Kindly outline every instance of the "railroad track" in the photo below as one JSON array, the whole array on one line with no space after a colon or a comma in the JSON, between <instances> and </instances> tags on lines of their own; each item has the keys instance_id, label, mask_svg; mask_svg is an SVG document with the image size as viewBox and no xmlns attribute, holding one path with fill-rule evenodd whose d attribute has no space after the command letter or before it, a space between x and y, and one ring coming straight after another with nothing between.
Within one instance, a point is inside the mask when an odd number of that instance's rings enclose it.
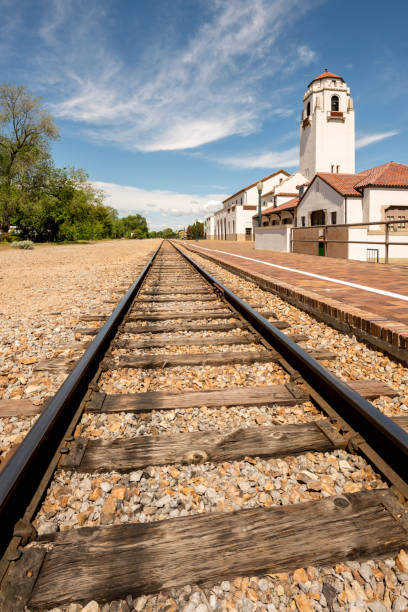
<instances>
[{"instance_id":1,"label":"railroad track","mask_svg":"<svg viewBox=\"0 0 408 612\"><path fill-rule=\"evenodd\" d=\"M210 586L244 576L260 576L389 555L408 543L408 531L404 501L407 495L408 418L389 419L377 411L367 400L399 393L376 380L342 383L320 364L337 357L322 347L306 352L297 343L305 339L260 304L247 305L178 248L167 241L157 251L107 321L105 315L87 315L77 333L94 340L77 364L52 359L36 366L47 371L71 370L70 374L0 473L0 514L2 529L0 610L45 610L77 603L125 601L121 610L144 609L143 596L195 584ZM322 472L321 465L341 466L341 478ZM208 609L236 609L224 605L208 601ZM289 422L278 424L283 413Z\"/></svg>"}]
</instances>

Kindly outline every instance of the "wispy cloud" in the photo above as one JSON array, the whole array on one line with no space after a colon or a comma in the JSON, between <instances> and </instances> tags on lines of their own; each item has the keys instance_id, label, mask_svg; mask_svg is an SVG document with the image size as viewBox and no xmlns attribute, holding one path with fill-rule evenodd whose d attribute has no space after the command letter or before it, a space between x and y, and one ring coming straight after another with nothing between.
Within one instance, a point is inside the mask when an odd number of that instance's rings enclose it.
<instances>
[{"instance_id":1,"label":"wispy cloud","mask_svg":"<svg viewBox=\"0 0 408 612\"><path fill-rule=\"evenodd\" d=\"M299 150L298 145L289 149L280 152L276 151L264 152L265 153L243 156L239 156L220 158L217 159L218 162L235 168L265 168L272 169L276 168L297 167L299 164Z\"/></svg>"},{"instance_id":2,"label":"wispy cloud","mask_svg":"<svg viewBox=\"0 0 408 612\"><path fill-rule=\"evenodd\" d=\"M359 149L369 145L399 134L400 133L394 130L392 131L384 132L361 135L357 137L355 145L356 149Z\"/></svg>"},{"instance_id":3,"label":"wispy cloud","mask_svg":"<svg viewBox=\"0 0 408 612\"><path fill-rule=\"evenodd\" d=\"M117 209L123 215L139 213L145 215L159 214L160 216L173 217L176 223L178 217L187 216L192 218L203 217L220 207L222 201L228 194L209 194L205 196L199 196L195 194L181 193L163 190L148 190L135 187L105 182L99 182L93 181L92 185L99 190L103 191L106 197L105 203Z\"/></svg>"},{"instance_id":4,"label":"wispy cloud","mask_svg":"<svg viewBox=\"0 0 408 612\"><path fill-rule=\"evenodd\" d=\"M53 0L50 10L44 18L39 34L45 48L38 56L39 82L46 86L53 85L55 94L51 109L57 116L78 123L89 137L98 142L111 142L132 150L147 151L189 149L235 134L246 135L259 130L263 118L269 115L289 116L294 110L285 107L277 92L263 89L267 76L279 76L289 67L296 68L312 63L317 55L305 44L291 45L284 49L279 43L280 35L307 11L314 7L320 0L305 3L301 0L235 0L227 3L216 0L201 5L206 12L201 24L182 45L175 46L171 40L150 40L148 49L131 60L110 49L106 32L106 13L110 7L106 1L83 3L78 0ZM66 28L67 19L71 19L70 27Z\"/></svg>"},{"instance_id":5,"label":"wispy cloud","mask_svg":"<svg viewBox=\"0 0 408 612\"><path fill-rule=\"evenodd\" d=\"M69 0L52 0L48 6L47 16L42 23L39 33L44 42L49 45L55 45L57 42L56 34L57 30L61 28L67 19L70 12L70 4Z\"/></svg>"}]
</instances>

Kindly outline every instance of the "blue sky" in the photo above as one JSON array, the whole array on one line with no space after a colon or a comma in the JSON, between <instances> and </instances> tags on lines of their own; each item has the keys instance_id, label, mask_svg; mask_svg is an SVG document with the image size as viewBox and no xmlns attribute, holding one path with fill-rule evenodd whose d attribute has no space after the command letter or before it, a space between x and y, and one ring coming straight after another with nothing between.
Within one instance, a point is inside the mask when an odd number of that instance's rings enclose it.
<instances>
[{"instance_id":1,"label":"blue sky","mask_svg":"<svg viewBox=\"0 0 408 612\"><path fill-rule=\"evenodd\" d=\"M107 193L106 203L117 207L121 215L139 212L146 216L151 228L180 227L216 208L217 203L243 186L281 167L294 171L298 164L299 122L302 96L308 83L326 68L343 77L351 88L356 114L356 168L360 170L392 160L408 164L407 134L408 116L408 38L406 32L408 1L396 0L385 5L383 0L345 0L338 2L319 0L113 0L0 0L1 15L0 34L1 82L24 84L36 95L40 96L56 119L62 138L52 146L56 165L84 167L93 182Z\"/></svg>"}]
</instances>

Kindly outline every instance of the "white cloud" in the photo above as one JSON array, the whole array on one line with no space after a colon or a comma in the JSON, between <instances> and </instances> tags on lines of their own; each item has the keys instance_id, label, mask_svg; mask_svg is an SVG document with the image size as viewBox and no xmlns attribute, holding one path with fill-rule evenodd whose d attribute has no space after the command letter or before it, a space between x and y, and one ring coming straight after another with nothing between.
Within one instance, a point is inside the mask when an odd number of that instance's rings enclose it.
<instances>
[{"instance_id":1,"label":"white cloud","mask_svg":"<svg viewBox=\"0 0 408 612\"><path fill-rule=\"evenodd\" d=\"M228 194L209 194L205 196L162 190L147 190L132 186L121 185L113 183L93 181L91 183L94 187L103 191L106 195L105 204L113 207L120 211L121 216L138 213L149 216L155 213L163 217L180 217L186 215L197 217L202 217L221 207L222 200L226 198Z\"/></svg>"},{"instance_id":2,"label":"white cloud","mask_svg":"<svg viewBox=\"0 0 408 612\"><path fill-rule=\"evenodd\" d=\"M399 134L399 131L389 131L387 132L375 133L371 134L361 135L357 137L355 145L356 149L362 148L371 144L381 141L385 139Z\"/></svg>"},{"instance_id":3,"label":"white cloud","mask_svg":"<svg viewBox=\"0 0 408 612\"><path fill-rule=\"evenodd\" d=\"M301 45L298 49L298 55L303 64L308 64L315 60L316 58L316 53L305 45Z\"/></svg>"},{"instance_id":4,"label":"white cloud","mask_svg":"<svg viewBox=\"0 0 408 612\"><path fill-rule=\"evenodd\" d=\"M206 12L206 21L192 33L183 46L177 48L164 37L151 41L143 56L138 52L129 64L129 55L122 59L108 48L104 6L106 2L79 3L72 0L65 6L61 0L53 0L52 7L39 32L47 50L38 57L39 82L46 86L52 83L55 94L51 109L56 116L81 123L89 137L98 142L112 142L128 149L146 151L189 149L235 134L246 135L260 129L262 118L272 114L287 116L294 111L283 104L277 89L263 89L268 78L278 75L288 69L310 64L316 58L315 52L302 43L282 49L278 37L319 0L305 4L302 0L235 0L227 3L216 0L201 5ZM75 23L66 28L67 15L75 16Z\"/></svg>"},{"instance_id":5,"label":"white cloud","mask_svg":"<svg viewBox=\"0 0 408 612\"><path fill-rule=\"evenodd\" d=\"M281 152L274 151L251 155L220 158L217 161L225 165L237 168L265 168L272 169L276 168L297 167L299 163L299 150L298 146L296 146Z\"/></svg>"}]
</instances>

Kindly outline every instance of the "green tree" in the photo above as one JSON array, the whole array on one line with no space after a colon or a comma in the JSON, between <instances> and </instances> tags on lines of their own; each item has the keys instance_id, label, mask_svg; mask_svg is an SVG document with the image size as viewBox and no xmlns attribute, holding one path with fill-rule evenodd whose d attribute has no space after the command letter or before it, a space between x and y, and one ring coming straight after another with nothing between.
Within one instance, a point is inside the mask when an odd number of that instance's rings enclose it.
<instances>
[{"instance_id":1,"label":"green tree","mask_svg":"<svg viewBox=\"0 0 408 612\"><path fill-rule=\"evenodd\" d=\"M18 206L19 199L18 195L25 174L39 163L49 157L49 148L50 142L58 137L58 131L50 114L42 108L40 99L33 96L23 86L9 85L1 85L0 90L0 228L7 231L12 217Z\"/></svg>"},{"instance_id":2,"label":"green tree","mask_svg":"<svg viewBox=\"0 0 408 612\"><path fill-rule=\"evenodd\" d=\"M117 223L117 211L102 204L103 195L92 187L85 172L79 169L71 168L57 169L49 163L37 169L39 171L26 177L20 195L20 204L14 218L16 224L20 230L22 236L39 241L50 240L83 240L107 238L116 235Z\"/></svg>"},{"instance_id":3,"label":"green tree","mask_svg":"<svg viewBox=\"0 0 408 612\"><path fill-rule=\"evenodd\" d=\"M139 214L135 215L128 216L120 219L123 229L123 235L129 238L135 238L140 239L147 238L149 234L146 218Z\"/></svg>"},{"instance_id":4,"label":"green tree","mask_svg":"<svg viewBox=\"0 0 408 612\"><path fill-rule=\"evenodd\" d=\"M196 239L197 237L199 238L203 238L205 234L204 231L204 223L197 221L193 224L188 226L187 229L187 239L192 240Z\"/></svg>"}]
</instances>

